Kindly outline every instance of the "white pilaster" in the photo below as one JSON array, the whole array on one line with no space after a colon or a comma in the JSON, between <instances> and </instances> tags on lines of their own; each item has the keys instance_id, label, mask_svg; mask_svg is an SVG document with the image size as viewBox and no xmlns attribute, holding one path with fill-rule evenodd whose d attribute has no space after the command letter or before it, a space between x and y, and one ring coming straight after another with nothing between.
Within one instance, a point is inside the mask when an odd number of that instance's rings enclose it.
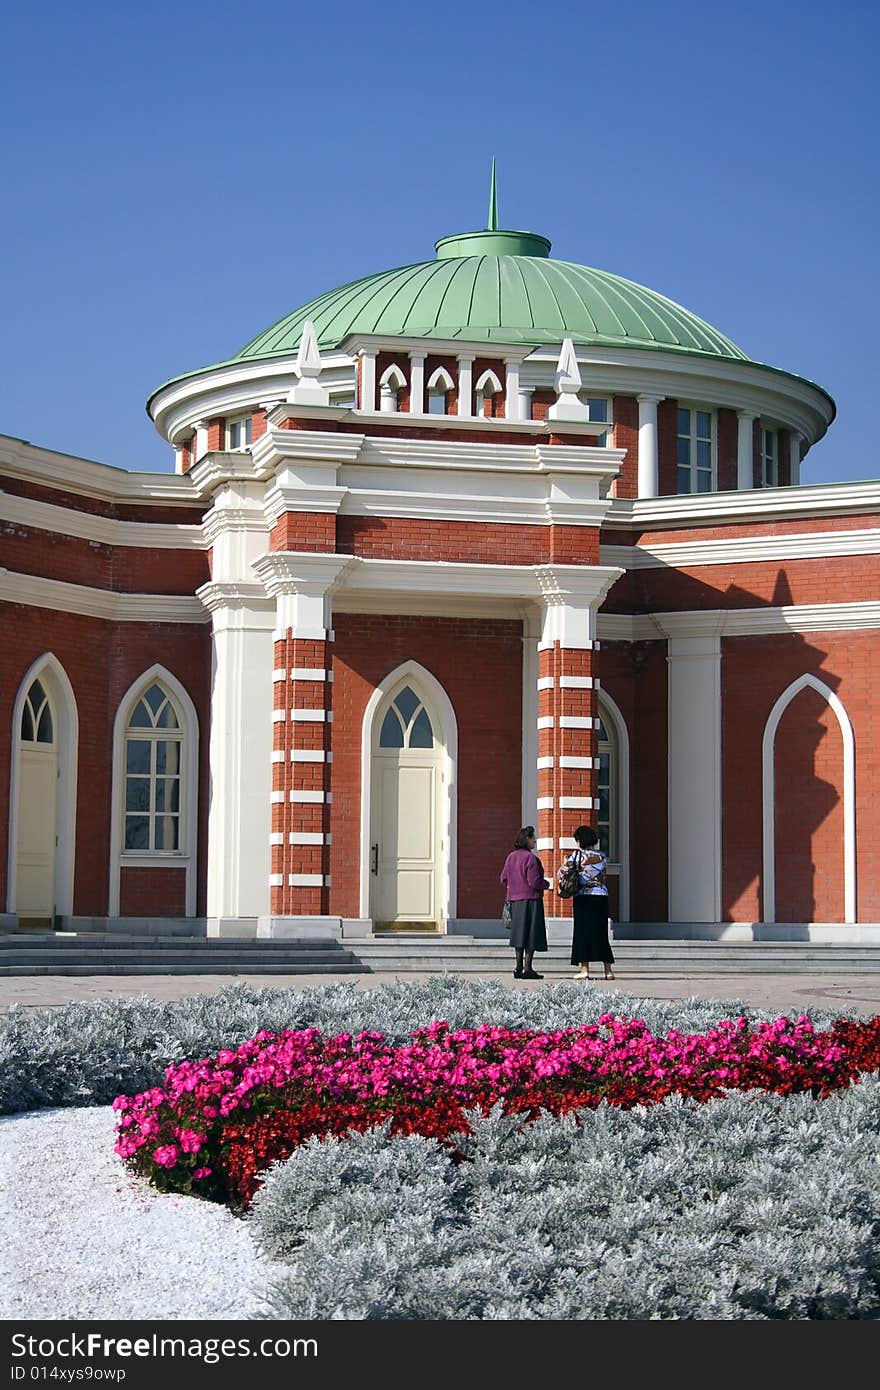
<instances>
[{"instance_id":1,"label":"white pilaster","mask_svg":"<svg viewBox=\"0 0 880 1390\"><path fill-rule=\"evenodd\" d=\"M737 451L737 490L753 489L754 484L753 443L753 427L755 416L745 411L737 411L738 428Z\"/></svg>"},{"instance_id":2,"label":"white pilaster","mask_svg":"<svg viewBox=\"0 0 880 1390\"><path fill-rule=\"evenodd\" d=\"M519 419L527 421L531 419L532 411L532 398L535 388L532 386L525 387L521 385L519 389Z\"/></svg>"},{"instance_id":3,"label":"white pilaster","mask_svg":"<svg viewBox=\"0 0 880 1390\"><path fill-rule=\"evenodd\" d=\"M256 918L269 912L271 794L273 630L276 606L258 583L230 585L212 582L199 589L199 596L212 613L212 702L209 752L211 791L209 803L207 901L208 935L248 934L250 922L256 929Z\"/></svg>"},{"instance_id":4,"label":"white pilaster","mask_svg":"<svg viewBox=\"0 0 880 1390\"><path fill-rule=\"evenodd\" d=\"M376 365L377 355L375 350L361 349L358 354L361 363L360 374L360 397L359 408L371 412L375 410L376 377Z\"/></svg>"},{"instance_id":5,"label":"white pilaster","mask_svg":"<svg viewBox=\"0 0 880 1390\"><path fill-rule=\"evenodd\" d=\"M506 374L505 397L505 418L509 420L520 419L520 389L519 385L520 369L520 358L505 358Z\"/></svg>"},{"instance_id":6,"label":"white pilaster","mask_svg":"<svg viewBox=\"0 0 880 1390\"><path fill-rule=\"evenodd\" d=\"M801 442L802 438L799 432L791 431L789 435L790 461L790 482L793 487L800 484Z\"/></svg>"},{"instance_id":7,"label":"white pilaster","mask_svg":"<svg viewBox=\"0 0 880 1390\"><path fill-rule=\"evenodd\" d=\"M659 470L658 417L657 408L662 397L644 394L637 397L639 417L638 434L638 469L637 492L639 497L657 497L659 493Z\"/></svg>"},{"instance_id":8,"label":"white pilaster","mask_svg":"<svg viewBox=\"0 0 880 1390\"><path fill-rule=\"evenodd\" d=\"M208 428L206 420L200 420L195 423L192 448L193 452L193 463L202 458L208 450Z\"/></svg>"},{"instance_id":9,"label":"white pilaster","mask_svg":"<svg viewBox=\"0 0 880 1390\"><path fill-rule=\"evenodd\" d=\"M707 622L683 635L668 634L668 914L670 922L719 922L721 915L721 645L718 620L707 616Z\"/></svg>"},{"instance_id":10,"label":"white pilaster","mask_svg":"<svg viewBox=\"0 0 880 1390\"><path fill-rule=\"evenodd\" d=\"M535 613L523 619L522 664L522 825L537 824L538 780L538 701L539 645L541 624L539 614Z\"/></svg>"},{"instance_id":11,"label":"white pilaster","mask_svg":"<svg viewBox=\"0 0 880 1390\"><path fill-rule=\"evenodd\" d=\"M417 414L424 414L424 373L426 354L419 352L410 353L410 413Z\"/></svg>"},{"instance_id":12,"label":"white pilaster","mask_svg":"<svg viewBox=\"0 0 880 1390\"><path fill-rule=\"evenodd\" d=\"M457 412L459 417L471 417L473 413L473 398L472 369L475 358L474 354L459 354L457 358L458 366L458 381Z\"/></svg>"}]
</instances>

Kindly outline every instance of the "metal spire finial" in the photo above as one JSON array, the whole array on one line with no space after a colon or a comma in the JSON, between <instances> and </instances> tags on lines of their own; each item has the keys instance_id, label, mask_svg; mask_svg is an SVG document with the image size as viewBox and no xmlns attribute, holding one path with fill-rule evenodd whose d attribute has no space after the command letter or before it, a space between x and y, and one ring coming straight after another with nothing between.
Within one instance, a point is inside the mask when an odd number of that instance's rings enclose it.
<instances>
[{"instance_id":1,"label":"metal spire finial","mask_svg":"<svg viewBox=\"0 0 880 1390\"><path fill-rule=\"evenodd\" d=\"M498 231L498 209L497 200L496 167L495 157L492 157L490 192L487 229L488 231Z\"/></svg>"}]
</instances>

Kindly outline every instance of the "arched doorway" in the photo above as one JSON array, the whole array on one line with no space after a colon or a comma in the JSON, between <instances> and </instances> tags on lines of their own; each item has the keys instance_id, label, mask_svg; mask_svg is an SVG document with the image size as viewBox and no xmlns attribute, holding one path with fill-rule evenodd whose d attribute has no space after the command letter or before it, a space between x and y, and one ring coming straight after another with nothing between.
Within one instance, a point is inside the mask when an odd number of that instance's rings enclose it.
<instances>
[{"instance_id":1,"label":"arched doorway","mask_svg":"<svg viewBox=\"0 0 880 1390\"><path fill-rule=\"evenodd\" d=\"M56 917L72 913L75 846L75 822L78 727L75 699L65 671L49 652L32 666L23 679L14 707L8 890L8 910L17 914L21 925L53 926Z\"/></svg>"},{"instance_id":2,"label":"arched doorway","mask_svg":"<svg viewBox=\"0 0 880 1390\"><path fill-rule=\"evenodd\" d=\"M454 776L455 720L447 697L433 677L412 662L389 677L375 693L365 718L363 805L362 823L366 838L361 910L378 926L388 929L445 930L448 916L454 913Z\"/></svg>"}]
</instances>

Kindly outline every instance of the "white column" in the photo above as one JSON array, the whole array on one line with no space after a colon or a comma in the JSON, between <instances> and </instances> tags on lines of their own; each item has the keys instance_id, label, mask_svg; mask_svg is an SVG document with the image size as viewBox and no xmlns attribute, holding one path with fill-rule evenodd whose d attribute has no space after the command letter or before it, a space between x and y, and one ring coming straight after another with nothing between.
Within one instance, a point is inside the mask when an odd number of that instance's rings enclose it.
<instances>
[{"instance_id":1,"label":"white column","mask_svg":"<svg viewBox=\"0 0 880 1390\"><path fill-rule=\"evenodd\" d=\"M637 491L638 497L655 497L659 495L659 469L658 416L657 407L662 397L644 394L637 396L639 414L638 437L638 468Z\"/></svg>"},{"instance_id":2,"label":"white column","mask_svg":"<svg viewBox=\"0 0 880 1390\"><path fill-rule=\"evenodd\" d=\"M199 420L194 424L193 449L193 462L198 461L207 451L208 434L207 421L203 420Z\"/></svg>"},{"instance_id":3,"label":"white column","mask_svg":"<svg viewBox=\"0 0 880 1390\"><path fill-rule=\"evenodd\" d=\"M178 445L174 445L174 471L179 474L183 472L183 453L182 446Z\"/></svg>"},{"instance_id":4,"label":"white column","mask_svg":"<svg viewBox=\"0 0 880 1390\"><path fill-rule=\"evenodd\" d=\"M801 443L802 437L799 432L791 431L789 435L790 461L790 482L793 487L800 484Z\"/></svg>"},{"instance_id":5,"label":"white column","mask_svg":"<svg viewBox=\"0 0 880 1390\"><path fill-rule=\"evenodd\" d=\"M719 922L721 914L721 649L720 626L723 616L708 619L698 628L679 628L671 621L666 628L668 636L668 914L670 923Z\"/></svg>"},{"instance_id":6,"label":"white column","mask_svg":"<svg viewBox=\"0 0 880 1390\"><path fill-rule=\"evenodd\" d=\"M410 353L410 360L411 367L410 374L410 413L417 414L424 413L424 368L426 357L426 353Z\"/></svg>"},{"instance_id":7,"label":"white column","mask_svg":"<svg viewBox=\"0 0 880 1390\"><path fill-rule=\"evenodd\" d=\"M519 419L527 421L531 420L532 406L532 396L535 389L533 386L523 387L521 384L519 392Z\"/></svg>"},{"instance_id":8,"label":"white column","mask_svg":"<svg viewBox=\"0 0 880 1390\"><path fill-rule=\"evenodd\" d=\"M360 384L361 391L359 403L360 410L375 411L376 369L376 352L373 350L361 349L358 355L361 361Z\"/></svg>"},{"instance_id":9,"label":"white column","mask_svg":"<svg viewBox=\"0 0 880 1390\"><path fill-rule=\"evenodd\" d=\"M738 429L737 452L737 490L753 489L754 485L753 442L753 427L755 416L745 411L737 411Z\"/></svg>"},{"instance_id":10,"label":"white column","mask_svg":"<svg viewBox=\"0 0 880 1390\"><path fill-rule=\"evenodd\" d=\"M259 584L208 584L198 594L212 612L212 699L209 753L211 788L208 825L207 934L255 936L258 917L269 913L273 678L273 636L275 604Z\"/></svg>"},{"instance_id":11,"label":"white column","mask_svg":"<svg viewBox=\"0 0 880 1390\"><path fill-rule=\"evenodd\" d=\"M394 413L397 407L397 393L388 382L384 382L380 385L379 396L379 404L380 412L385 413Z\"/></svg>"},{"instance_id":12,"label":"white column","mask_svg":"<svg viewBox=\"0 0 880 1390\"><path fill-rule=\"evenodd\" d=\"M537 824L538 776L537 762L538 756L538 707L539 645L541 629L541 616L537 609L534 615L523 619L522 672L522 825Z\"/></svg>"},{"instance_id":13,"label":"white column","mask_svg":"<svg viewBox=\"0 0 880 1390\"><path fill-rule=\"evenodd\" d=\"M473 354L459 354L457 358L458 366L458 379L457 408L459 417L471 417L473 413L473 400L472 369L475 358Z\"/></svg>"},{"instance_id":14,"label":"white column","mask_svg":"<svg viewBox=\"0 0 880 1390\"><path fill-rule=\"evenodd\" d=\"M520 418L520 390L519 385L520 359L509 359L505 360L506 372L505 395L505 419L516 420Z\"/></svg>"}]
</instances>

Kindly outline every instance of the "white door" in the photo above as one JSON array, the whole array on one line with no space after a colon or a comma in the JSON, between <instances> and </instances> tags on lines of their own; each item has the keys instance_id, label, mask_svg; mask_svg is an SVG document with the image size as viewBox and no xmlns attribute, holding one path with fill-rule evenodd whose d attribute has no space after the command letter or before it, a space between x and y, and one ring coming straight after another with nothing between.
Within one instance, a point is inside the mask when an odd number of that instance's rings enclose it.
<instances>
[{"instance_id":1,"label":"white door","mask_svg":"<svg viewBox=\"0 0 880 1390\"><path fill-rule=\"evenodd\" d=\"M435 737L434 724L419 695L407 684L396 694L377 721L378 735L374 742L371 801L371 914L376 922L401 928L408 926L424 928L441 924L440 879L444 848L441 830L442 770L443 751Z\"/></svg>"},{"instance_id":2,"label":"white door","mask_svg":"<svg viewBox=\"0 0 880 1390\"><path fill-rule=\"evenodd\" d=\"M17 823L15 910L19 917L52 919L55 910L56 811L58 770L58 751L55 739L55 719L44 688L39 680L34 680L24 703L20 730Z\"/></svg>"}]
</instances>

